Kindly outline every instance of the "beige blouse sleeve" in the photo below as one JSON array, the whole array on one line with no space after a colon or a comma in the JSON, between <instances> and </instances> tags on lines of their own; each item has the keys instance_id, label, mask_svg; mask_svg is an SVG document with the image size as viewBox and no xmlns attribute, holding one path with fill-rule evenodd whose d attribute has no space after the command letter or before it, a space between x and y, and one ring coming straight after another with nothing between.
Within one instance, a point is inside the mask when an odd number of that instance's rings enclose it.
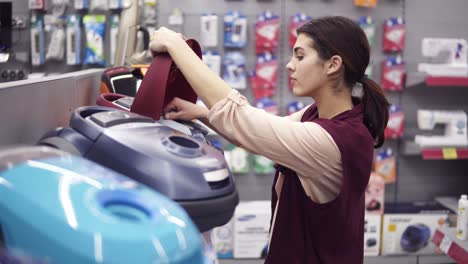
<instances>
[{"instance_id":1,"label":"beige blouse sleeve","mask_svg":"<svg viewBox=\"0 0 468 264\"><path fill-rule=\"evenodd\" d=\"M313 122L303 122L294 121L301 113L287 117L282 117L271 114L250 105L244 96L237 91L233 89L226 98L215 104L208 113L208 121L223 134L237 142L244 148L253 153L262 155L282 165L294 169L301 177L319 177L325 174L336 175L337 170L341 171L341 159L339 151L331 136L319 125ZM327 179L333 181L337 179Z\"/></svg>"}]
</instances>

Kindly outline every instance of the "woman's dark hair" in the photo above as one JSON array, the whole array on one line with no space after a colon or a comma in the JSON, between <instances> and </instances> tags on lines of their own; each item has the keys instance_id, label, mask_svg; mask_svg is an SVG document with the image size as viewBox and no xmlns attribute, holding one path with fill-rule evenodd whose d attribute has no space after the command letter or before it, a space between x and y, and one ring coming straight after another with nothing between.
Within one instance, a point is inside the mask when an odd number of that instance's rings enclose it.
<instances>
[{"instance_id":1,"label":"woman's dark hair","mask_svg":"<svg viewBox=\"0 0 468 264\"><path fill-rule=\"evenodd\" d=\"M365 75L365 71L369 63L370 57L370 47L366 35L357 23L345 17L337 16L330 16L314 19L297 29L297 34L305 34L312 38L313 42L313 48L316 49L321 59L327 60L336 55L341 56L344 67L344 76L345 82L349 87L353 87L358 82L362 83L363 91L362 101L364 108L364 123L370 132L375 142L374 148L379 148L385 142L384 131L387 124L389 116L388 110L389 104L379 85Z\"/></svg>"}]
</instances>

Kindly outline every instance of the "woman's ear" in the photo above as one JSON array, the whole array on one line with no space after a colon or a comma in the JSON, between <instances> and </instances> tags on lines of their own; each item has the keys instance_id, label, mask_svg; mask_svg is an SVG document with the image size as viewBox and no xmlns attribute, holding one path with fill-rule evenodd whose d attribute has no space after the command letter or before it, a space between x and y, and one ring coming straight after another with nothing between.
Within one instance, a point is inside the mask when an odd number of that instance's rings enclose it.
<instances>
[{"instance_id":1,"label":"woman's ear","mask_svg":"<svg viewBox=\"0 0 468 264\"><path fill-rule=\"evenodd\" d=\"M331 74L329 75L336 73L341 69L343 62L341 57L337 55L334 55L329 59L327 64L328 64L327 74Z\"/></svg>"}]
</instances>

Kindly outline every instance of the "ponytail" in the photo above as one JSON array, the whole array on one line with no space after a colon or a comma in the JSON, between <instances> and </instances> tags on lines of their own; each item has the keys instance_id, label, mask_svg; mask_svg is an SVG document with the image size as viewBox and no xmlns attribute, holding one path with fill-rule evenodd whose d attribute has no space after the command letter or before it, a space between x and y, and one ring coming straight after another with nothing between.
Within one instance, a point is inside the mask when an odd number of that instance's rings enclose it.
<instances>
[{"instance_id":1,"label":"ponytail","mask_svg":"<svg viewBox=\"0 0 468 264\"><path fill-rule=\"evenodd\" d=\"M385 140L384 131L388 121L389 117L389 103L380 87L377 83L370 79L369 80L366 76L359 81L362 85L363 89L363 94L362 101L364 109L364 124L368 129L374 139L375 144L373 148L378 148L382 146Z\"/></svg>"}]
</instances>

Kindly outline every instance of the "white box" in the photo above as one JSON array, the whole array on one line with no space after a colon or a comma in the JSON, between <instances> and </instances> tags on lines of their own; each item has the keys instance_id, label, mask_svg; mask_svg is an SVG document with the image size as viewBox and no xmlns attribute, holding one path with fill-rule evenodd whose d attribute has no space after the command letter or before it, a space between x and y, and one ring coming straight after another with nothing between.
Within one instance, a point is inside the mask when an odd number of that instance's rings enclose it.
<instances>
[{"instance_id":1,"label":"white box","mask_svg":"<svg viewBox=\"0 0 468 264\"><path fill-rule=\"evenodd\" d=\"M382 216L375 214L365 214L364 239L364 256L378 256L380 251L381 227Z\"/></svg>"},{"instance_id":2,"label":"white box","mask_svg":"<svg viewBox=\"0 0 468 264\"><path fill-rule=\"evenodd\" d=\"M378 174L373 172L370 177L366 190L365 197L365 214L373 214L382 215L384 211L385 191L385 182L382 176Z\"/></svg>"},{"instance_id":3,"label":"white box","mask_svg":"<svg viewBox=\"0 0 468 264\"><path fill-rule=\"evenodd\" d=\"M405 209L398 210L384 214L383 220L382 245L382 255L399 255L403 254L414 255L436 254L440 253L434 246L431 240L436 228L444 226L449 212L443 208L432 206L408 206L406 204L401 206Z\"/></svg>"},{"instance_id":4,"label":"white box","mask_svg":"<svg viewBox=\"0 0 468 264\"><path fill-rule=\"evenodd\" d=\"M234 230L233 229L233 217L228 223L222 226L214 228L211 233L211 237L213 246L217 254L218 259L232 259L233 257Z\"/></svg>"},{"instance_id":5,"label":"white box","mask_svg":"<svg viewBox=\"0 0 468 264\"><path fill-rule=\"evenodd\" d=\"M234 214L234 258L262 258L266 256L269 238L269 233L271 213L271 205L270 201L254 201L250 202L241 202L237 207Z\"/></svg>"}]
</instances>

